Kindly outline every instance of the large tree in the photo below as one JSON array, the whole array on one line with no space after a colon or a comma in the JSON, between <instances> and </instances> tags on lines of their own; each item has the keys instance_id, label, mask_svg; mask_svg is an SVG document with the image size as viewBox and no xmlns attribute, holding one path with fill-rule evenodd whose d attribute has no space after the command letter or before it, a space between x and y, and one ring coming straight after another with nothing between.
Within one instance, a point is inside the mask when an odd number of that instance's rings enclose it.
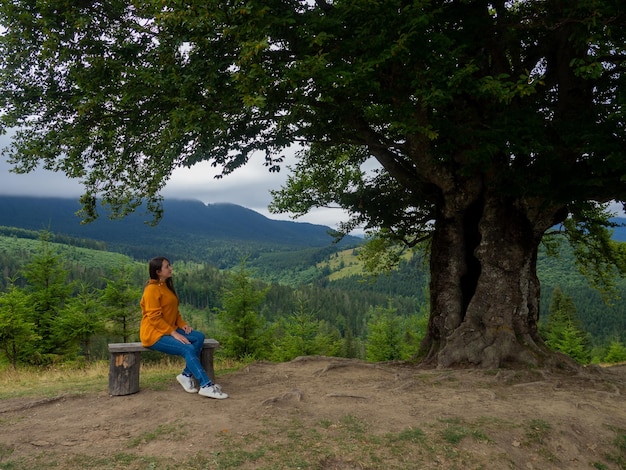
<instances>
[{"instance_id":1,"label":"large tree","mask_svg":"<svg viewBox=\"0 0 626 470\"><path fill-rule=\"evenodd\" d=\"M539 285L535 270L538 247L546 230L567 220L589 229L598 204L626 200L625 170L624 87L626 12L622 0L469 1L465 0L364 1L222 0L121 1L14 0L0 5L2 24L0 94L3 126L17 129L9 155L19 171L29 171L39 163L85 182L85 218L96 217L96 196L121 215L145 198L158 213L159 193L174 168L208 159L227 173L246 163L252 151L265 151L267 166L275 171L283 149L299 142L306 146L303 162L290 186L301 190L278 194L276 209L304 212L317 205L335 204L347 209L351 216L344 229L360 223L411 243L431 234L431 315L425 344L428 362L443 367L467 364L490 368L518 362L541 364L550 354L537 333ZM360 165L373 157L381 167L375 172L361 172Z\"/></svg>"}]
</instances>

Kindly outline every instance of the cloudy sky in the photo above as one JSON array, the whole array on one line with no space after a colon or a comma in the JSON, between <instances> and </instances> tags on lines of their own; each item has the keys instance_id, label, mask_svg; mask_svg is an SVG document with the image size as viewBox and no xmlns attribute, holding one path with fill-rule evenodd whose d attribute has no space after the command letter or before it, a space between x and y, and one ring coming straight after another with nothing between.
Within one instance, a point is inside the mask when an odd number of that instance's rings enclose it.
<instances>
[{"instance_id":1,"label":"cloudy sky","mask_svg":"<svg viewBox=\"0 0 626 470\"><path fill-rule=\"evenodd\" d=\"M335 228L340 221L346 218L342 211L334 209L318 209L298 219L292 219L289 214L270 214L267 208L271 200L270 190L280 188L285 182L289 173L285 165L294 165L295 157L290 158L278 173L270 173L263 164L263 155L257 155L248 164L233 173L220 179L213 178L218 172L206 162L198 164L189 169L183 168L177 169L163 191L164 198L189 199L199 200L207 204L228 202L243 206L258 212L271 219L290 220L324 225ZM11 167L6 161L5 157L0 156L0 195L24 195L56 197L78 197L83 192L79 181L67 178L64 174L41 170L26 174L14 174L9 171ZM9 142L9 137L0 135L0 148L6 147Z\"/></svg>"},{"instance_id":2,"label":"cloudy sky","mask_svg":"<svg viewBox=\"0 0 626 470\"><path fill-rule=\"evenodd\" d=\"M217 171L206 162L197 165L189 169L181 168L175 170L162 195L167 198L200 200L206 204L219 203L232 203L246 207L262 214L271 219L313 223L335 228L340 221L347 220L347 216L339 209L318 209L298 219L292 219L289 214L270 214L267 208L271 200L270 190L280 188L286 181L289 171L286 166L295 164L295 157L288 158L279 173L270 173L263 164L263 157L259 155L247 164L233 173L221 179L214 179ZM59 197L78 197L83 191L78 181L69 179L62 174L43 170L23 175L11 173L9 164L0 155L0 194L9 195L25 195ZM613 204L610 209L619 217L626 217L621 205ZM9 142L8 136L0 136L0 148L4 148ZM358 229L355 234L362 233Z\"/></svg>"}]
</instances>

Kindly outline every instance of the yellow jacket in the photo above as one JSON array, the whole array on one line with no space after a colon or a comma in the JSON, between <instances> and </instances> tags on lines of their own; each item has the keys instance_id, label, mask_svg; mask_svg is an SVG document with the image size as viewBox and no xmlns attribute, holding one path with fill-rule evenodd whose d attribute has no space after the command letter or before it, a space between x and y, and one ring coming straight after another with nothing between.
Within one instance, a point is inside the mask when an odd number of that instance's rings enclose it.
<instances>
[{"instance_id":1,"label":"yellow jacket","mask_svg":"<svg viewBox=\"0 0 626 470\"><path fill-rule=\"evenodd\" d=\"M140 329L140 339L143 346L148 347L154 345L162 336L171 334L176 328L181 328L187 324L182 318L178 308L178 299L174 293L164 283L157 280L150 280L144 289L143 295L140 303L142 311L142 319Z\"/></svg>"}]
</instances>

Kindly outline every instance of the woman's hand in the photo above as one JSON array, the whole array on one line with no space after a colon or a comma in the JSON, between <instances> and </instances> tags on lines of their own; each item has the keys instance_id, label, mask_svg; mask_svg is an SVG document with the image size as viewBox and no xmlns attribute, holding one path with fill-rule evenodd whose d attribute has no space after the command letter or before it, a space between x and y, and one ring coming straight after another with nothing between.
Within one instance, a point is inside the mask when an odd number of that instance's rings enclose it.
<instances>
[{"instance_id":1,"label":"woman's hand","mask_svg":"<svg viewBox=\"0 0 626 470\"><path fill-rule=\"evenodd\" d=\"M172 330L171 336L180 342L184 344L191 344L189 340L183 335L174 330L173 332Z\"/></svg>"},{"instance_id":2,"label":"woman's hand","mask_svg":"<svg viewBox=\"0 0 626 470\"><path fill-rule=\"evenodd\" d=\"M190 334L193 329L190 325L186 325L182 327L183 331L187 334Z\"/></svg>"}]
</instances>

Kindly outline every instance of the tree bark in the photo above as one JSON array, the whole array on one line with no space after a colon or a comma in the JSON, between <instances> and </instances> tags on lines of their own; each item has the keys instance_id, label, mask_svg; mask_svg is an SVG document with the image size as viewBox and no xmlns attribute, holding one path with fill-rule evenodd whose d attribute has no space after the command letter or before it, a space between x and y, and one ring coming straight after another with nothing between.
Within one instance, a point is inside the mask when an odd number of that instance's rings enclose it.
<instances>
[{"instance_id":1,"label":"tree bark","mask_svg":"<svg viewBox=\"0 0 626 470\"><path fill-rule=\"evenodd\" d=\"M453 211L447 211L438 221L432 245L431 260L431 313L427 336L422 346L428 351L424 363L443 368L463 366L485 368L495 368L518 365L535 366L544 364L552 355L538 334L540 287L536 272L537 254L542 235L555 221L559 212L557 208L539 211L519 202L503 201L496 196L483 195L472 202Z\"/></svg>"}]
</instances>

